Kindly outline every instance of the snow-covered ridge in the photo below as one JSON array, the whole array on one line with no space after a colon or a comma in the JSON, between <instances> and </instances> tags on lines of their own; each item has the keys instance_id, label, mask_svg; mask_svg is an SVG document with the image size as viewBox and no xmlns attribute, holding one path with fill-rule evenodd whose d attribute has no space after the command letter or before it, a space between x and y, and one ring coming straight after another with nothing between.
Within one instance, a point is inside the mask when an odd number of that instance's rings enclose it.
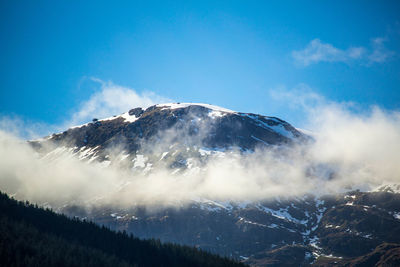
<instances>
[{"instance_id":1,"label":"snow-covered ridge","mask_svg":"<svg viewBox=\"0 0 400 267\"><path fill-rule=\"evenodd\" d=\"M235 111L221 107L213 105L201 103L166 103L162 104L157 104L156 107L162 107L171 109L186 108L190 106L201 106L206 108L212 110L212 112L210 112L210 117L220 117L224 115L220 113L222 112L227 113L236 113ZM117 116L113 116L101 119L98 119L98 121L105 121L112 120L120 118L123 118L126 122L130 122L131 123L137 120L141 116L137 117L134 115L130 115L128 111L124 113ZM90 122L84 124L75 126L69 127L69 129L80 128L84 126L87 126Z\"/></svg>"},{"instance_id":2,"label":"snow-covered ridge","mask_svg":"<svg viewBox=\"0 0 400 267\"><path fill-rule=\"evenodd\" d=\"M82 125L71 127L68 129L80 128L94 124L95 126L102 125L102 122L105 122L117 120L124 123L134 123L142 117L142 114L148 114L152 115L153 110L157 111L164 110L172 113L173 117L180 113L174 113L178 109L186 109L191 110L190 107L202 107L205 114L210 118L216 122L219 122L219 119L226 116L231 117L237 120L240 116L245 124L249 122L257 126L285 137L293 140L301 135L291 125L284 121L277 118L250 113L244 113L209 104L199 103L177 103L164 103L155 105L145 110L141 108L134 108L124 113L106 118L93 119L92 121ZM260 137L251 135L251 138L258 141L270 145L265 140L258 138ZM202 120L200 117L195 123ZM178 118L182 121L185 118ZM206 122L210 122L207 119ZM192 119L191 123L193 123Z\"/></svg>"},{"instance_id":3,"label":"snow-covered ridge","mask_svg":"<svg viewBox=\"0 0 400 267\"><path fill-rule=\"evenodd\" d=\"M386 183L388 184L383 184L379 186L372 190L370 191L373 192L384 192L395 193L400 194L400 184L394 183Z\"/></svg>"},{"instance_id":4,"label":"snow-covered ridge","mask_svg":"<svg viewBox=\"0 0 400 267\"><path fill-rule=\"evenodd\" d=\"M102 121L113 120L118 118L122 118L126 121L129 122L133 122L137 120L137 119L141 116L137 117L134 115L130 115L129 112L126 112L118 116L114 116L107 118L99 120L97 121Z\"/></svg>"},{"instance_id":5,"label":"snow-covered ridge","mask_svg":"<svg viewBox=\"0 0 400 267\"><path fill-rule=\"evenodd\" d=\"M126 121L131 123L137 120L137 119L141 116L137 117L134 115L130 115L128 111L117 116L113 116L102 119L98 119L97 121L107 121L116 119L121 118L122 118ZM89 125L90 122L80 125L69 127L69 129L81 128L81 127Z\"/></svg>"},{"instance_id":6,"label":"snow-covered ridge","mask_svg":"<svg viewBox=\"0 0 400 267\"><path fill-rule=\"evenodd\" d=\"M155 106L160 107L165 107L171 109L185 108L191 106L201 106L210 109L214 111L217 111L229 113L236 113L236 112L229 109L213 105L201 103L166 103L162 104L158 104Z\"/></svg>"}]
</instances>

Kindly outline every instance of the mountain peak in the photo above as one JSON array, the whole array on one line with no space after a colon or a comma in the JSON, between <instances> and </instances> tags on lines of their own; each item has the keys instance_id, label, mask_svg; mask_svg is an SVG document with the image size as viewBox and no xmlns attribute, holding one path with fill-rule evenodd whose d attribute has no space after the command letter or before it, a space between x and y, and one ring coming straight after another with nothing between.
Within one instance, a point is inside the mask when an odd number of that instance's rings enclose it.
<instances>
[{"instance_id":1,"label":"mountain peak","mask_svg":"<svg viewBox=\"0 0 400 267\"><path fill-rule=\"evenodd\" d=\"M117 147L126 154L130 155L131 161L139 155L149 158L150 154L154 156L154 150L158 151L157 159L167 152L175 153L176 158L171 166L185 167L179 156L182 151L195 151L196 157L204 157L202 150L213 151L226 151L230 150L247 151L253 151L258 147L266 147L280 145L288 145L306 140L307 136L299 131L288 123L278 118L265 116L257 114L237 112L224 108L208 104L196 103L167 103L150 106L146 110L140 107L134 108L120 115L102 119L96 119L83 125L70 128L61 133L54 134L47 138L40 141L30 142L37 147L46 147L44 143L49 142L58 147L63 147L67 151L73 151L80 159L89 160L107 161L109 157L109 150Z\"/></svg>"},{"instance_id":2,"label":"mountain peak","mask_svg":"<svg viewBox=\"0 0 400 267\"><path fill-rule=\"evenodd\" d=\"M158 107L162 107L171 109L186 108L190 106L199 106L215 111L230 113L237 113L234 111L221 107L209 104L201 103L183 103L177 102L179 103L167 103L159 104L155 105Z\"/></svg>"}]
</instances>

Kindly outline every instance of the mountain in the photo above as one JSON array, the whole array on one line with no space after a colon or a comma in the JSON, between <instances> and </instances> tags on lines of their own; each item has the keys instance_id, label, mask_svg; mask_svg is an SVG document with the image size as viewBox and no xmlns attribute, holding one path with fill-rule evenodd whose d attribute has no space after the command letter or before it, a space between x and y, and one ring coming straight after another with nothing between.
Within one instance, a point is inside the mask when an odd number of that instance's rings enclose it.
<instances>
[{"instance_id":1,"label":"mountain","mask_svg":"<svg viewBox=\"0 0 400 267\"><path fill-rule=\"evenodd\" d=\"M241 201L233 200L223 201L202 196L192 198L188 204L175 203L174 207L164 206L150 210L144 205L133 203L127 206L96 205L98 199L89 201L90 210L82 204L71 202L55 208L59 212L85 219L89 219L116 230L125 231L141 238L158 238L162 241L189 245L236 259L257 266L330 266L334 265L351 266L396 266L399 262L400 226L400 191L397 185L387 185L373 191L365 192L349 190L333 195L307 194L288 197L269 197L262 201ZM210 162L219 162L231 155L257 155L257 151L277 151L274 156L285 157L285 149L309 142L313 142L313 138L278 118L248 113L236 112L207 104L173 103L156 105L146 109L136 108L118 116L93 121L29 143L41 154L42 160L50 162L66 154L88 163L98 162L103 169L118 167L135 175L149 176L162 168L166 180L179 176L186 177L206 173ZM127 183L122 185L116 194L124 192ZM334 174L329 173L324 179L334 179ZM172 195L180 192L167 192Z\"/></svg>"},{"instance_id":2,"label":"mountain","mask_svg":"<svg viewBox=\"0 0 400 267\"><path fill-rule=\"evenodd\" d=\"M107 162L112 161L109 151L116 147L124 152L119 159L132 162L137 155L146 155L160 153L164 158L166 154L189 149L200 156L206 152L222 151L236 148L242 151L252 151L258 146L266 146L288 144L301 140L305 140L309 137L300 132L288 123L275 117L270 117L249 113L234 112L230 110L206 104L198 104L178 103L176 104L161 104L149 107L145 111L141 108L135 108L121 115L99 120L95 117L92 122L79 126L73 127L61 133L55 134L38 141L32 141L31 144L39 149L43 147L50 142L56 145L57 149L53 154L60 153L66 150L73 152L82 160L89 160L94 159ZM185 165L179 162L179 152L176 160L170 164ZM136 157L136 162L140 161Z\"/></svg>"},{"instance_id":3,"label":"mountain","mask_svg":"<svg viewBox=\"0 0 400 267\"><path fill-rule=\"evenodd\" d=\"M225 258L220 257L189 247L170 244L163 244L156 240L140 240L129 235L125 232L114 232L104 227L100 227L92 223L75 219L69 219L65 216L57 214L51 211L39 208L28 203L18 202L0 192L0 266L7 266L143 266L244 266L244 265Z\"/></svg>"}]
</instances>

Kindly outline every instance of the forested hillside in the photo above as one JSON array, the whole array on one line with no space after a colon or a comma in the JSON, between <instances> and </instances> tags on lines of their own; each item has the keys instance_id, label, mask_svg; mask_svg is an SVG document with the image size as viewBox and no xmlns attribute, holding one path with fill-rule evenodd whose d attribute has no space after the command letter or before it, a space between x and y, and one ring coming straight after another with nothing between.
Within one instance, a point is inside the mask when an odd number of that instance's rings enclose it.
<instances>
[{"instance_id":1,"label":"forested hillside","mask_svg":"<svg viewBox=\"0 0 400 267\"><path fill-rule=\"evenodd\" d=\"M163 244L156 240L141 240L123 232L114 232L104 227L100 227L91 222L87 222L76 219L70 219L63 215L57 214L48 209L44 210L27 202L23 203L9 198L6 194L0 193L0 266L7 266L132 266L243 266L242 264L190 247L171 244Z\"/></svg>"}]
</instances>

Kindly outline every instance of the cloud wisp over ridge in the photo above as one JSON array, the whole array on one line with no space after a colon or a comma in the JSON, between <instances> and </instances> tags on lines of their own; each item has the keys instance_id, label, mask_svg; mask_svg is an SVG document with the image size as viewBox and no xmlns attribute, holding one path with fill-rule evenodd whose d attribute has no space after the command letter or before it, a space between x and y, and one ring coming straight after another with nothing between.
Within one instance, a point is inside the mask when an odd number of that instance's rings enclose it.
<instances>
[{"instance_id":1,"label":"cloud wisp over ridge","mask_svg":"<svg viewBox=\"0 0 400 267\"><path fill-rule=\"evenodd\" d=\"M320 39L313 39L303 50L297 50L292 52L292 56L297 64L304 66L315 64L322 62L340 62L347 63L356 62L365 65L369 65L377 63L384 63L395 55L395 52L386 48L384 44L387 40L386 38L379 37L371 40L371 48L367 48L362 46L354 47L350 47L346 49L340 49L331 44L322 42Z\"/></svg>"},{"instance_id":2,"label":"cloud wisp over ridge","mask_svg":"<svg viewBox=\"0 0 400 267\"><path fill-rule=\"evenodd\" d=\"M92 77L91 80L100 84L100 90L91 95L89 99L81 103L81 104L77 111L73 112L71 119L66 122L64 126L68 127L88 122L95 118L104 118L123 113L134 107L140 107L145 108L159 103L172 102L169 98L164 97L150 91L147 91L140 93L133 89L115 84L110 81L106 82L100 79Z\"/></svg>"},{"instance_id":3,"label":"cloud wisp over ridge","mask_svg":"<svg viewBox=\"0 0 400 267\"><path fill-rule=\"evenodd\" d=\"M149 90L141 92L134 89L116 84L110 81L105 81L91 76L88 80L100 85L87 99L83 101L75 108L67 112L67 118L57 123L52 124L43 122L32 121L17 115L7 115L0 114L0 131L5 130L22 139L31 140L40 138L53 133L63 131L71 127L90 122L93 118L102 119L121 114L128 111L133 108L139 107L146 108L153 105L161 103L174 102L171 99L157 94Z\"/></svg>"}]
</instances>

